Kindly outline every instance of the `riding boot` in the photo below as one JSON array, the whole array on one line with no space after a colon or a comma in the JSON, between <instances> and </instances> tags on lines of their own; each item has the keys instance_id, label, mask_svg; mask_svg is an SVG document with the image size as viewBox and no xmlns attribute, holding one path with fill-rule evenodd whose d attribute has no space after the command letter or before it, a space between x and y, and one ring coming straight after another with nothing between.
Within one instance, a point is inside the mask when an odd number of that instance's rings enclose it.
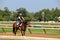
<instances>
[{"instance_id":1,"label":"riding boot","mask_svg":"<svg viewBox=\"0 0 60 40\"><path fill-rule=\"evenodd\" d=\"M22 23L19 25L22 26Z\"/></svg>"},{"instance_id":2,"label":"riding boot","mask_svg":"<svg viewBox=\"0 0 60 40\"><path fill-rule=\"evenodd\" d=\"M17 27L19 27L19 23L17 23Z\"/></svg>"},{"instance_id":3,"label":"riding boot","mask_svg":"<svg viewBox=\"0 0 60 40\"><path fill-rule=\"evenodd\" d=\"M18 22L17 27L20 27L21 25L21 23L19 23Z\"/></svg>"}]
</instances>

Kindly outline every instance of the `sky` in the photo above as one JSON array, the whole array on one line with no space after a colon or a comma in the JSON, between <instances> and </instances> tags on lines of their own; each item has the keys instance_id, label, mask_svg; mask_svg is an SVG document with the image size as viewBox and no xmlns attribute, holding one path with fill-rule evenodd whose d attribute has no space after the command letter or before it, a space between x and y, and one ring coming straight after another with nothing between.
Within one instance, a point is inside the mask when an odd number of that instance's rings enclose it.
<instances>
[{"instance_id":1,"label":"sky","mask_svg":"<svg viewBox=\"0 0 60 40\"><path fill-rule=\"evenodd\" d=\"M27 11L32 12L36 12L40 10L49 8L50 9L58 7L60 10L60 0L0 0L0 9L2 9L3 11L4 7L9 7L7 8L11 11L16 11L16 9L21 8L25 8Z\"/></svg>"}]
</instances>

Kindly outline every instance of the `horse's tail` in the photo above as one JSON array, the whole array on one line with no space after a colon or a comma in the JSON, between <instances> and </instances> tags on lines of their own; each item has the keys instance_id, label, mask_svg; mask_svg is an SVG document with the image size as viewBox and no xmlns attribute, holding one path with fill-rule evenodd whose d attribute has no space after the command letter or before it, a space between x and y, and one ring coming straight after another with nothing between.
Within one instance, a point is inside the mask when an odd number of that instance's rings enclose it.
<instances>
[{"instance_id":1,"label":"horse's tail","mask_svg":"<svg viewBox=\"0 0 60 40\"><path fill-rule=\"evenodd\" d=\"M14 23L13 26L13 32L16 36L15 26L16 28L16 23Z\"/></svg>"},{"instance_id":2,"label":"horse's tail","mask_svg":"<svg viewBox=\"0 0 60 40\"><path fill-rule=\"evenodd\" d=\"M16 23L13 23L13 34L15 31L14 24Z\"/></svg>"},{"instance_id":3,"label":"horse's tail","mask_svg":"<svg viewBox=\"0 0 60 40\"><path fill-rule=\"evenodd\" d=\"M15 28L13 28L13 34L15 32Z\"/></svg>"}]
</instances>

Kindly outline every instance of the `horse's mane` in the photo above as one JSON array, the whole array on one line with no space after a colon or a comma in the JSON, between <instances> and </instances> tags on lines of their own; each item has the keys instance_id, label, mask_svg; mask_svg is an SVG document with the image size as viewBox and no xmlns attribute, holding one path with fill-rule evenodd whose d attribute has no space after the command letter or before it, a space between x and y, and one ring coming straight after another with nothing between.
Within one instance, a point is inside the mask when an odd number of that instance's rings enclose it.
<instances>
[{"instance_id":1,"label":"horse's mane","mask_svg":"<svg viewBox=\"0 0 60 40\"><path fill-rule=\"evenodd\" d=\"M31 20L26 20L22 22L27 25L27 22Z\"/></svg>"},{"instance_id":2,"label":"horse's mane","mask_svg":"<svg viewBox=\"0 0 60 40\"><path fill-rule=\"evenodd\" d=\"M26 22L28 21L23 21L24 24L28 23Z\"/></svg>"}]
</instances>

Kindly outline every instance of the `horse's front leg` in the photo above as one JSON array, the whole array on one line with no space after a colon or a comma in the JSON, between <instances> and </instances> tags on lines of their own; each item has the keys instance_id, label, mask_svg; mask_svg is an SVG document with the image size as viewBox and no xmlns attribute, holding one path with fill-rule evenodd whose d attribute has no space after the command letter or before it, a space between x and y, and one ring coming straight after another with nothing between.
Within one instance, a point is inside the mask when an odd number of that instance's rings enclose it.
<instances>
[{"instance_id":1,"label":"horse's front leg","mask_svg":"<svg viewBox=\"0 0 60 40\"><path fill-rule=\"evenodd\" d=\"M21 32L22 36L25 36L25 31L20 30L22 31Z\"/></svg>"},{"instance_id":2,"label":"horse's front leg","mask_svg":"<svg viewBox=\"0 0 60 40\"><path fill-rule=\"evenodd\" d=\"M25 37L25 31L23 31L24 35Z\"/></svg>"},{"instance_id":3,"label":"horse's front leg","mask_svg":"<svg viewBox=\"0 0 60 40\"><path fill-rule=\"evenodd\" d=\"M21 31L22 36L24 36L23 31L19 26L20 33Z\"/></svg>"}]
</instances>

